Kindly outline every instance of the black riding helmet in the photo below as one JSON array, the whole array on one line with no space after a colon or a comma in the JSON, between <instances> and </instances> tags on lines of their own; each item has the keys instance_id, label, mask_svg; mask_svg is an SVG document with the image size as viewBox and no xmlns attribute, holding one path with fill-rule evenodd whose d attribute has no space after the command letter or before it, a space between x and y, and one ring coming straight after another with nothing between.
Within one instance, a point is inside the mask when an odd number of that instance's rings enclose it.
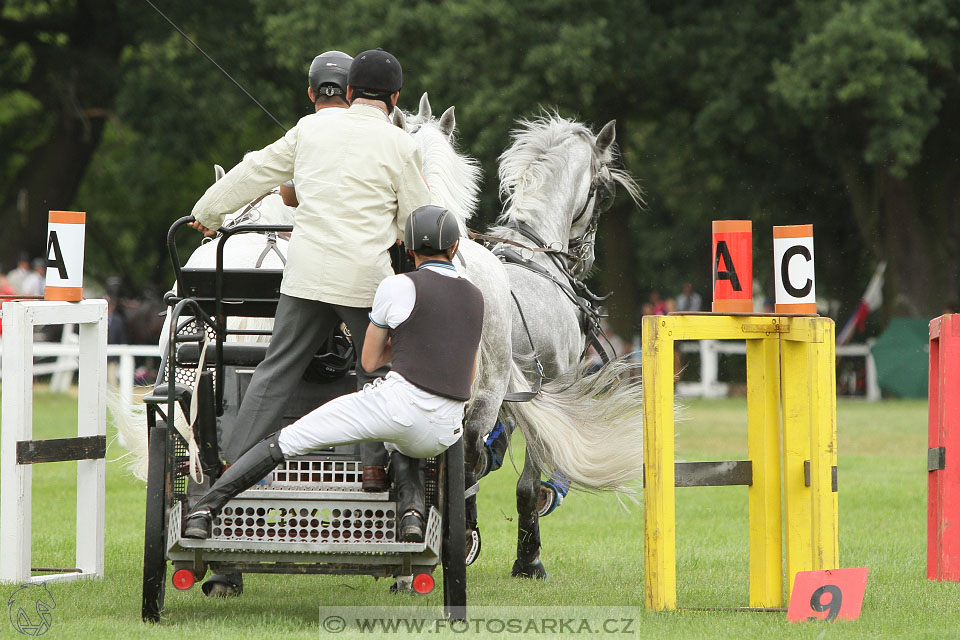
<instances>
[{"instance_id":1,"label":"black riding helmet","mask_svg":"<svg viewBox=\"0 0 960 640\"><path fill-rule=\"evenodd\" d=\"M402 69L398 60L391 54L379 48L372 50L365 51L357 55L350 69L348 83L353 89L355 97L360 97L381 100L402 89Z\"/></svg>"},{"instance_id":2,"label":"black riding helmet","mask_svg":"<svg viewBox=\"0 0 960 640\"><path fill-rule=\"evenodd\" d=\"M348 82L348 77L353 58L347 54L340 51L332 50L316 56L311 64L308 74L309 85L316 95L324 94L329 96L336 95L345 95Z\"/></svg>"},{"instance_id":3,"label":"black riding helmet","mask_svg":"<svg viewBox=\"0 0 960 640\"><path fill-rule=\"evenodd\" d=\"M451 248L459 239L459 227L454 215L443 207L432 205L426 205L414 210L407 219L405 227L404 244L407 250L418 251L425 248L441 251Z\"/></svg>"}]
</instances>

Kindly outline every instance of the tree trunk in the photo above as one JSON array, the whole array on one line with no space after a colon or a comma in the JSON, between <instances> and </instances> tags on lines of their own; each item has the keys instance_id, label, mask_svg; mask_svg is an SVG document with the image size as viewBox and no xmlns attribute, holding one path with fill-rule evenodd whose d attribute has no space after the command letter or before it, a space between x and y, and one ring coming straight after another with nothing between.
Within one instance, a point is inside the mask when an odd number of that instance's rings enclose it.
<instances>
[{"instance_id":1,"label":"tree trunk","mask_svg":"<svg viewBox=\"0 0 960 640\"><path fill-rule=\"evenodd\" d=\"M36 256L45 254L48 211L69 208L103 132L106 115L112 107L118 88L117 80L120 54L132 35L130 25L119 19L115 2L79 0L72 15L62 17L64 29L59 35L67 44L37 43L34 52L40 61L28 83L29 90L42 104L53 122L48 137L29 153L26 161L0 203L0 224L4 230L0 242L0 264L13 264L21 251Z\"/></svg>"},{"instance_id":2,"label":"tree trunk","mask_svg":"<svg viewBox=\"0 0 960 640\"><path fill-rule=\"evenodd\" d=\"M91 123L89 133L85 134L77 131L79 123L62 120L48 140L32 152L28 161L15 180L0 210L0 225L8 231L0 236L0 260L4 265L15 263L19 252L26 252L33 256L45 255L48 211L67 209L74 198L90 159L100 140L104 123L102 119Z\"/></svg>"}]
</instances>

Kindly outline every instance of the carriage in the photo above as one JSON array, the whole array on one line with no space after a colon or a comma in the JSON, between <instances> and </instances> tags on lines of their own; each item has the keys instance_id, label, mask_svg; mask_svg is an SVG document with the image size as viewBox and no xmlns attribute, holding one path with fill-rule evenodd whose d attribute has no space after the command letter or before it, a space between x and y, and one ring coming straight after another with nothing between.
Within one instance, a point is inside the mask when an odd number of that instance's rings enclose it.
<instances>
[{"instance_id":1,"label":"carriage","mask_svg":"<svg viewBox=\"0 0 960 640\"><path fill-rule=\"evenodd\" d=\"M145 621L158 621L163 606L168 563L173 565L172 584L180 590L189 589L210 570L217 572L359 574L381 577L413 576L413 589L423 594L433 589L433 572L441 565L445 615L462 620L466 615L463 439L426 464L426 503L429 514L422 544L397 540L398 515L393 491L363 492L361 486L362 465L357 445L342 446L283 461L265 480L231 500L213 522L213 535L207 540L183 538L181 532L189 497L199 486L191 475L191 465L213 475L220 468L219 448L235 417L253 370L266 354L266 343L237 341L269 333L269 329L238 328L236 318L273 318L279 298L282 269L224 269L224 248L231 239L245 233L282 233L292 231L291 226L241 225L221 229L215 268L193 268L181 265L176 240L178 231L194 219L186 216L173 223L166 239L178 285L165 296L169 318L169 334L156 387L145 397L149 451L143 567L142 616ZM292 395L278 429L331 399L356 390L346 338L337 331L328 338L326 355L318 355ZM193 419L177 420L178 410Z\"/></svg>"}]
</instances>

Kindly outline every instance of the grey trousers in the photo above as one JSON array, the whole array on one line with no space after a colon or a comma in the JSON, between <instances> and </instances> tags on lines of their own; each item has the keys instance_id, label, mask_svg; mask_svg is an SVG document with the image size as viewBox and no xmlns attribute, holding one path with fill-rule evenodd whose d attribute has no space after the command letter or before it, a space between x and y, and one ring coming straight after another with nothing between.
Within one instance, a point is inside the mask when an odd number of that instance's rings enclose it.
<instances>
[{"instance_id":1,"label":"grey trousers","mask_svg":"<svg viewBox=\"0 0 960 640\"><path fill-rule=\"evenodd\" d=\"M356 353L356 369L358 390L374 377L364 371L360 361L365 334L369 323L368 314L370 309L344 306L288 296L281 294L276 314L273 335L264 359L257 367L246 390L234 425L225 436L223 456L230 465L261 440L279 429L284 407L305 371L312 358L335 327L344 322L350 331ZM365 464L386 465L387 453L382 443L366 443L361 452Z\"/></svg>"}]
</instances>

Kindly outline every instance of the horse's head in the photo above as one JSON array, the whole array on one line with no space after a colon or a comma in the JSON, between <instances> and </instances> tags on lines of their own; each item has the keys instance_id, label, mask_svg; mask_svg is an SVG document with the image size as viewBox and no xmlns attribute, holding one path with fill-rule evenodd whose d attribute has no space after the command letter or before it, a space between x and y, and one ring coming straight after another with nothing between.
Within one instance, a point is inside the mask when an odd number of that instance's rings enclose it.
<instances>
[{"instance_id":1,"label":"horse's head","mask_svg":"<svg viewBox=\"0 0 960 640\"><path fill-rule=\"evenodd\" d=\"M531 121L520 121L520 127L514 131L512 145L501 155L499 170L501 195L506 204L498 222L511 227L522 221L537 230L548 244L556 244L576 256L576 264L570 266L576 275L583 276L591 268L595 257L594 242L600 215L612 205L616 184L621 184L635 202L641 202L640 188L628 173L611 165L618 159L615 142L615 121L608 122L596 136L582 123L560 117L555 112Z\"/></svg>"},{"instance_id":2,"label":"horse's head","mask_svg":"<svg viewBox=\"0 0 960 640\"><path fill-rule=\"evenodd\" d=\"M282 198L277 191L272 191L267 194L227 216L224 221L224 226L230 226L240 224L273 225L292 225L294 221L294 209L283 204Z\"/></svg>"},{"instance_id":3,"label":"horse's head","mask_svg":"<svg viewBox=\"0 0 960 640\"><path fill-rule=\"evenodd\" d=\"M431 191L442 205L451 211L457 217L462 235L466 235L467 222L474 213L478 201L480 170L478 162L471 157L458 153L454 145L455 119L453 106L449 107L438 119L433 117L428 97L425 92L420 101L418 114L414 115L406 114L399 109L394 109L393 122L410 133L420 148L424 174Z\"/></svg>"}]
</instances>

